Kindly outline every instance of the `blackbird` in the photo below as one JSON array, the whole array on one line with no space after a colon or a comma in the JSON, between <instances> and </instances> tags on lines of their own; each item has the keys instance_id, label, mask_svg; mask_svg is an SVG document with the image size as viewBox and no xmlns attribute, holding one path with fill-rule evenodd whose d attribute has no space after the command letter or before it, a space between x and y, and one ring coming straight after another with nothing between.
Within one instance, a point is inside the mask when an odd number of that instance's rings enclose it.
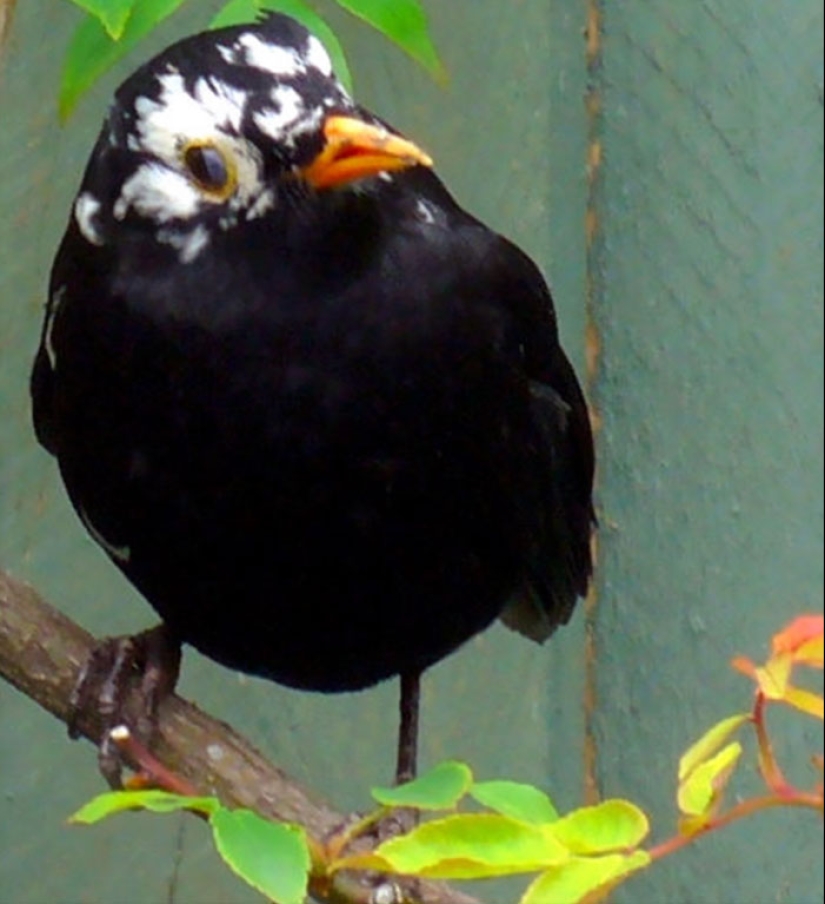
<instances>
[{"instance_id":1,"label":"blackbird","mask_svg":"<svg viewBox=\"0 0 825 904\"><path fill-rule=\"evenodd\" d=\"M97 659L113 669L142 656L150 705L174 683L181 642L190 644L220 664L297 688L331 692L365 688L396 674L403 680L398 779L414 774L418 675L497 619L540 641L567 619L591 577L593 443L584 395L560 343L551 295L538 269L521 250L461 209L432 170L430 157L395 129L354 102L336 78L323 44L292 19L271 13L256 23L193 35L138 68L118 89L91 155L52 269L44 324L31 380L34 425L39 442L56 457L70 500L89 533L158 613L164 626ZM120 717L107 684L109 721Z\"/></svg>"}]
</instances>

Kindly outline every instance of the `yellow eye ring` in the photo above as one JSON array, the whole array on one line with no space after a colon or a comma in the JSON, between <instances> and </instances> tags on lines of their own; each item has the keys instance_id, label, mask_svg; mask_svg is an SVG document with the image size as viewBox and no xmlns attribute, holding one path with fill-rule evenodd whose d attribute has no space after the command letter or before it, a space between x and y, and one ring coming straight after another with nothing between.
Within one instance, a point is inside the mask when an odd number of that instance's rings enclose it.
<instances>
[{"instance_id":1,"label":"yellow eye ring","mask_svg":"<svg viewBox=\"0 0 825 904\"><path fill-rule=\"evenodd\" d=\"M237 183L237 172L233 159L221 148L210 142L189 142L182 150L181 155L183 163L192 181L210 198L220 201L226 200L235 190Z\"/></svg>"}]
</instances>

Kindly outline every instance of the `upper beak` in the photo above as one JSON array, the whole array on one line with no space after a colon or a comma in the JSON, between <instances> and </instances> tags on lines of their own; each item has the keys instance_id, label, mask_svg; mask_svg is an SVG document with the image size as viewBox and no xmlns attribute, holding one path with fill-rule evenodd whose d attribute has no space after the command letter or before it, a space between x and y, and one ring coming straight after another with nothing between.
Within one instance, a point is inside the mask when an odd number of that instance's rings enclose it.
<instances>
[{"instance_id":1,"label":"upper beak","mask_svg":"<svg viewBox=\"0 0 825 904\"><path fill-rule=\"evenodd\" d=\"M346 184L358 179L384 172L401 169L417 165L432 167L432 159L413 143L389 132L385 129L348 116L334 115L326 119L323 130L326 141L325 146L310 164L301 171L301 175L315 188L320 189Z\"/></svg>"}]
</instances>

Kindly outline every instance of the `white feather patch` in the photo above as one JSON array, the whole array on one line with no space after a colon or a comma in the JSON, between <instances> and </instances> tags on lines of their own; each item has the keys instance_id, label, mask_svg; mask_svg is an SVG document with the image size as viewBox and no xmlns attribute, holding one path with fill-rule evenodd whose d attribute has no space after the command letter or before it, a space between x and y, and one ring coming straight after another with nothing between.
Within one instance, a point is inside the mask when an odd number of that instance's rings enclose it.
<instances>
[{"instance_id":1,"label":"white feather patch","mask_svg":"<svg viewBox=\"0 0 825 904\"><path fill-rule=\"evenodd\" d=\"M428 225L430 225L436 222L436 217L434 208L430 203L422 199L418 199L416 203L416 214L419 220Z\"/></svg>"},{"instance_id":2,"label":"white feather patch","mask_svg":"<svg viewBox=\"0 0 825 904\"><path fill-rule=\"evenodd\" d=\"M148 163L140 166L124 184L119 197L114 206L114 216L121 221L131 207L141 215L162 223L175 219L186 219L192 217L199 209L202 195L186 176L158 163Z\"/></svg>"},{"instance_id":3,"label":"white feather patch","mask_svg":"<svg viewBox=\"0 0 825 904\"><path fill-rule=\"evenodd\" d=\"M234 46L238 49L243 61L250 66L273 74L280 77L292 77L305 73L307 68L307 61L294 49L268 43L255 34L247 33L240 36Z\"/></svg>"},{"instance_id":4,"label":"white feather patch","mask_svg":"<svg viewBox=\"0 0 825 904\"><path fill-rule=\"evenodd\" d=\"M262 216L275 205L275 196L272 190L267 189L261 192L251 206L247 209L246 216L246 220L253 220Z\"/></svg>"},{"instance_id":5,"label":"white feather patch","mask_svg":"<svg viewBox=\"0 0 825 904\"><path fill-rule=\"evenodd\" d=\"M208 231L202 224L191 230L160 229L157 234L158 241L169 245L177 250L180 262L186 264L193 262L201 252L209 245L210 235Z\"/></svg>"},{"instance_id":6,"label":"white feather patch","mask_svg":"<svg viewBox=\"0 0 825 904\"><path fill-rule=\"evenodd\" d=\"M318 38L313 35L309 39L305 58L308 66L315 68L321 72L324 76L331 76L333 71L331 60L324 46Z\"/></svg>"},{"instance_id":7,"label":"white feather patch","mask_svg":"<svg viewBox=\"0 0 825 904\"><path fill-rule=\"evenodd\" d=\"M272 97L275 107L254 113L253 119L257 127L266 135L276 141L282 140L289 126L305 113L305 106L300 94L294 88L287 86L280 86L272 91Z\"/></svg>"},{"instance_id":8,"label":"white feather patch","mask_svg":"<svg viewBox=\"0 0 825 904\"><path fill-rule=\"evenodd\" d=\"M138 98L135 104L142 149L164 160L171 161L177 159L182 139L203 140L213 138L228 129L239 130L243 115L246 97L245 93L218 81L201 78L195 83L195 97L187 91L182 77L176 73L166 73L157 77L162 90L159 99Z\"/></svg>"},{"instance_id":9,"label":"white feather patch","mask_svg":"<svg viewBox=\"0 0 825 904\"><path fill-rule=\"evenodd\" d=\"M79 506L78 511L82 522L91 536L112 558L121 563L126 564L130 559L131 555L131 551L130 547L124 545L120 546L114 544L107 540L92 523L88 515L84 509Z\"/></svg>"},{"instance_id":10,"label":"white feather patch","mask_svg":"<svg viewBox=\"0 0 825 904\"><path fill-rule=\"evenodd\" d=\"M87 241L93 245L100 246L104 245L104 239L95 221L97 215L101 207L100 201L88 192L82 192L76 199L74 207L74 217L80 232Z\"/></svg>"},{"instance_id":11,"label":"white feather patch","mask_svg":"<svg viewBox=\"0 0 825 904\"><path fill-rule=\"evenodd\" d=\"M43 344L51 369L55 370L57 362L52 335L55 321L58 310L61 305L66 292L66 285L61 285L56 289L51 297L48 309L46 322L44 327Z\"/></svg>"},{"instance_id":12,"label":"white feather patch","mask_svg":"<svg viewBox=\"0 0 825 904\"><path fill-rule=\"evenodd\" d=\"M137 137L134 142L135 148L154 157L155 161L143 164L124 184L114 207L114 216L122 220L130 209L159 223L189 219L208 205L227 203L236 212L255 201L264 189L260 174L261 164L260 152L249 142L237 135L241 128L247 96L244 92L215 79L199 78L194 86L194 94L189 94L180 73L168 71L157 77L161 90L158 99L138 98L135 104ZM183 149L191 142L208 142L222 148L234 163L237 186L234 195L226 202L201 191L185 171L181 157ZM191 233L194 251L185 251L188 260L194 259L204 246L203 240ZM185 235L177 230L176 237Z\"/></svg>"}]
</instances>

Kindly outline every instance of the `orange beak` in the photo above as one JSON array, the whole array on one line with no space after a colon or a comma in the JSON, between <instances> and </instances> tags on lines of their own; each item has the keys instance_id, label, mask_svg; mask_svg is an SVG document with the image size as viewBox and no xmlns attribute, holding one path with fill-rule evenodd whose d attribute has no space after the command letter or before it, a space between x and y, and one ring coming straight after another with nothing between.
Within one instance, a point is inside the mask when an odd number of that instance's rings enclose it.
<instances>
[{"instance_id":1,"label":"orange beak","mask_svg":"<svg viewBox=\"0 0 825 904\"><path fill-rule=\"evenodd\" d=\"M415 165L432 166L432 159L413 143L389 132L382 127L369 124L355 118L336 115L327 118L322 128L327 144L310 164L301 171L303 178L317 189L324 189L349 183L359 179L380 173L407 168Z\"/></svg>"}]
</instances>

